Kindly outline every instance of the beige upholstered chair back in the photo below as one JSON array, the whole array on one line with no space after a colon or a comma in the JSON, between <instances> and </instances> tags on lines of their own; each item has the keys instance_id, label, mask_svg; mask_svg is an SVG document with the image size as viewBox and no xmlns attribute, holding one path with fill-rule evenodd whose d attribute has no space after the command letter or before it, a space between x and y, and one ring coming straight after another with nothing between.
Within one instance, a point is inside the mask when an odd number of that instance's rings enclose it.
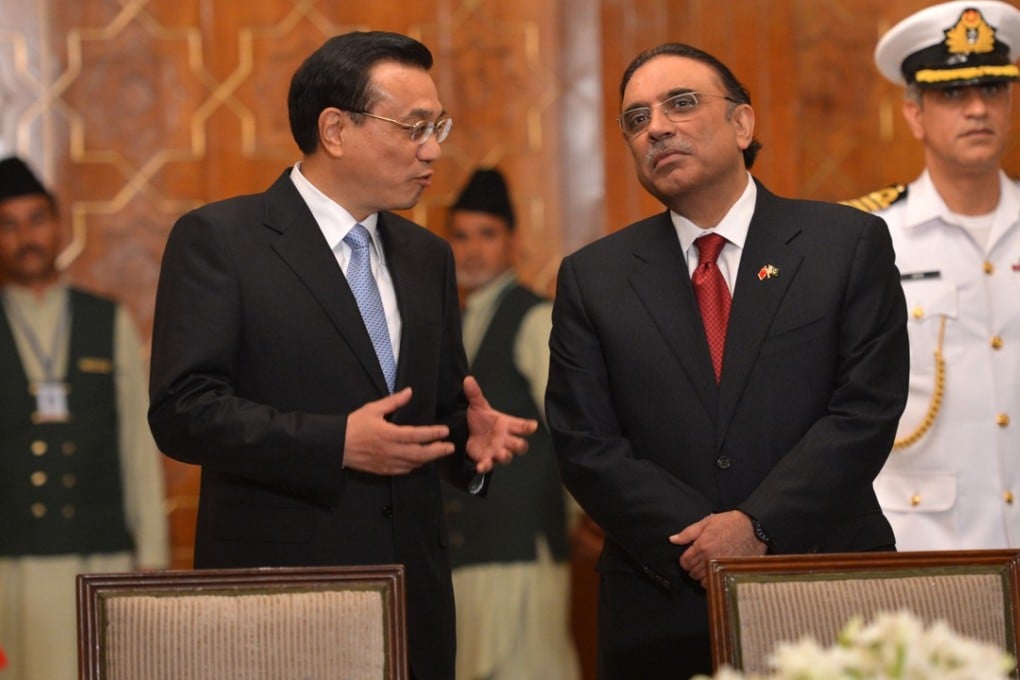
<instances>
[{"instance_id":1,"label":"beige upholstered chair back","mask_svg":"<svg viewBox=\"0 0 1020 680\"><path fill-rule=\"evenodd\" d=\"M151 572L79 575L77 582L79 629L79 679L89 680L407 680L404 572L400 564L367 567L279 568Z\"/></svg>"},{"instance_id":2,"label":"beige upholstered chair back","mask_svg":"<svg viewBox=\"0 0 1020 680\"><path fill-rule=\"evenodd\" d=\"M1016 656L1018 647L1017 629L1020 552L1009 550L771 556L759 558L732 558L716 560L711 564L708 588L710 626L714 664L718 667L724 663L747 672L766 672L767 659L780 641L792 642L809 635L825 646L835 643L839 631L855 615L870 621L878 612L907 609L927 624L942 619L959 633L995 645Z\"/></svg>"}]
</instances>

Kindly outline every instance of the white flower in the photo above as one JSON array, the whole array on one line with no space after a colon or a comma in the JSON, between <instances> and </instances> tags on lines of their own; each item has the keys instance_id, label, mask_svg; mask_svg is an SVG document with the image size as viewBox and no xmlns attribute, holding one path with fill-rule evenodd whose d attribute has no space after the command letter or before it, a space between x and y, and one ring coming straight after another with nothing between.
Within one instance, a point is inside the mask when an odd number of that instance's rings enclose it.
<instances>
[{"instance_id":1,"label":"white flower","mask_svg":"<svg viewBox=\"0 0 1020 680\"><path fill-rule=\"evenodd\" d=\"M795 643L780 643L767 661L772 673L766 676L748 675L724 666L712 677L719 680L1006 680L1015 666L1015 659L994 646L958 635L944 622L938 621L927 627L910 612L901 611L893 613L879 613L868 626L860 617L852 619L839 634L837 644L824 649L812 638L806 637ZM693 680L710 680L705 676L699 676Z\"/></svg>"}]
</instances>

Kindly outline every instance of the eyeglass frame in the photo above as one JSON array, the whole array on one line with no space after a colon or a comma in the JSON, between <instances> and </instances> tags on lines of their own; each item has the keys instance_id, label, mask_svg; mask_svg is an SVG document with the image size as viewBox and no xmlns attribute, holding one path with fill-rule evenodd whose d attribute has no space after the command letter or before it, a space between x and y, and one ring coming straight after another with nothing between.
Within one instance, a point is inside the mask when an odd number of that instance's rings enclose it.
<instances>
[{"instance_id":1,"label":"eyeglass frame","mask_svg":"<svg viewBox=\"0 0 1020 680\"><path fill-rule=\"evenodd\" d=\"M348 109L348 113L358 114L385 121L403 128L409 131L411 140L422 146L435 134L437 143L441 144L447 139L452 128L453 121L452 116L447 116L434 121L421 120L412 124L403 122L366 111ZM415 134L421 134L420 139L415 139ZM416 132L423 129L422 133Z\"/></svg>"},{"instance_id":2,"label":"eyeglass frame","mask_svg":"<svg viewBox=\"0 0 1020 680\"><path fill-rule=\"evenodd\" d=\"M633 137L647 130L651 122L652 108L660 108L668 120L672 122L682 122L698 111L699 97L711 97L723 99L733 104L741 104L745 103L728 94L705 93L688 90L673 94L658 102L651 105L637 106L624 111L616 117L616 121L623 134L629 137ZM693 97L693 108L678 118L673 118L664 108L667 104L679 98L686 98ZM624 117L639 111L647 111L649 119L648 123L636 131L628 132L624 124Z\"/></svg>"}]
</instances>

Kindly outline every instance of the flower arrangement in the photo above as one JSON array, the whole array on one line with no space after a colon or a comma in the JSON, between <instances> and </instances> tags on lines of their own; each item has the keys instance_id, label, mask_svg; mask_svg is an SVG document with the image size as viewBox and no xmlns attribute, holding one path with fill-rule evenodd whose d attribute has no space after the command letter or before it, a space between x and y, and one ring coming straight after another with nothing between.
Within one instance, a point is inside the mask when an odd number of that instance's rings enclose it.
<instances>
[{"instance_id":1,"label":"flower arrangement","mask_svg":"<svg viewBox=\"0 0 1020 680\"><path fill-rule=\"evenodd\" d=\"M839 634L837 643L825 649L808 636L795 643L780 643L768 663L772 673L767 675L745 674L724 666L713 677L717 680L1005 680L1016 666L1014 658L992 645L958 635L944 622L938 621L927 627L910 612L902 611L894 613L881 613L867 626L859 616L852 619ZM692 680L711 680L702 674Z\"/></svg>"}]
</instances>

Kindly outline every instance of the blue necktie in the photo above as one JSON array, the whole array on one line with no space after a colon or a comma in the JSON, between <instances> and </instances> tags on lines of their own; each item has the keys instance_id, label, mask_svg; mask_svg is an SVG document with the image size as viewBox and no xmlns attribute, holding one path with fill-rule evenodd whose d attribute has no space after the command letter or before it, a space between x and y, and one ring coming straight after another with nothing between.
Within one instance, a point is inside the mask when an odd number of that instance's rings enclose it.
<instances>
[{"instance_id":1,"label":"blue necktie","mask_svg":"<svg viewBox=\"0 0 1020 680\"><path fill-rule=\"evenodd\" d=\"M370 255L370 234L362 224L356 224L343 240L353 250L347 271L347 278L372 342L390 393L394 390L396 366L384 309L379 291L371 270Z\"/></svg>"}]
</instances>

